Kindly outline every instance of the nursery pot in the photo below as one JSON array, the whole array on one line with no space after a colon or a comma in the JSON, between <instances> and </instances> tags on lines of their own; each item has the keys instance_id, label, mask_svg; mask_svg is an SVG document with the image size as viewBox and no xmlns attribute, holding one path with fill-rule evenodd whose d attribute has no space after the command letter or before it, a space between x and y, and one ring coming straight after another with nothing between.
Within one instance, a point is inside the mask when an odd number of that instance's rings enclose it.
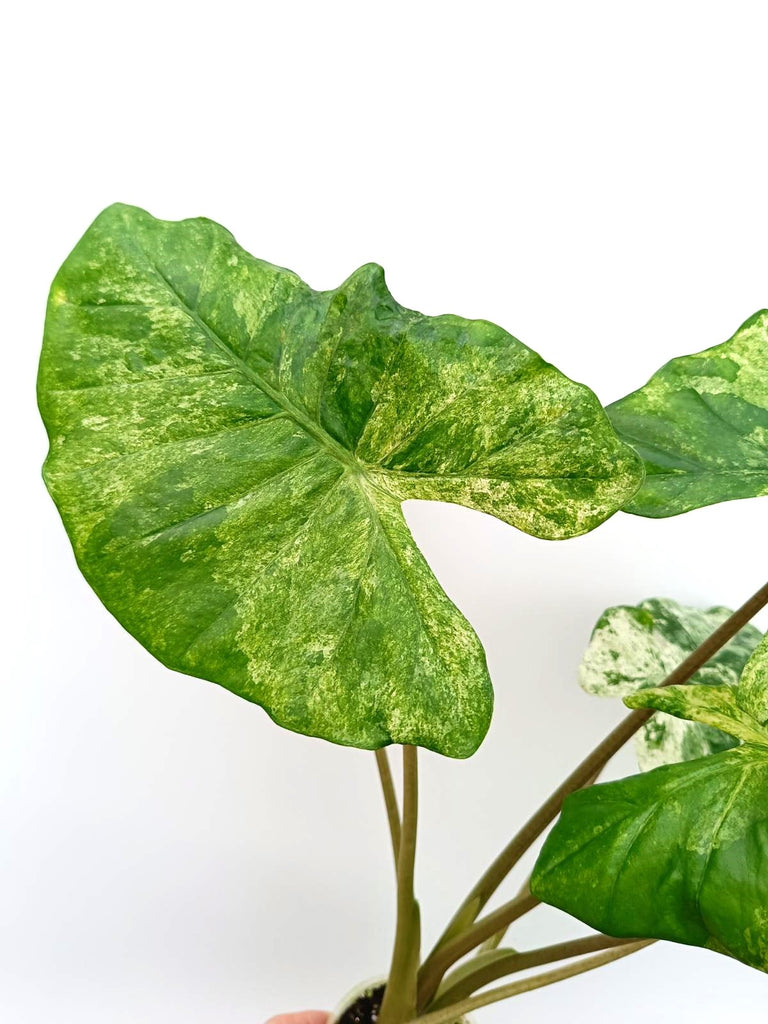
<instances>
[{"instance_id":1,"label":"nursery pot","mask_svg":"<svg viewBox=\"0 0 768 1024\"><path fill-rule=\"evenodd\" d=\"M351 990L340 1002L331 1016L329 1024L375 1024L386 979L377 978L361 983ZM456 1024L472 1024L471 1020L465 1017L457 1020Z\"/></svg>"}]
</instances>

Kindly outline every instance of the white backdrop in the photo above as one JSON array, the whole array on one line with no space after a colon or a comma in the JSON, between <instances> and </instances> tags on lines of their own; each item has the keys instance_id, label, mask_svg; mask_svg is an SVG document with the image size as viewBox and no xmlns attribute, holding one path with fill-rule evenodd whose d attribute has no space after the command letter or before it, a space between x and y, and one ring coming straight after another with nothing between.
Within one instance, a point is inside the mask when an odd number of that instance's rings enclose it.
<instances>
[{"instance_id":1,"label":"white backdrop","mask_svg":"<svg viewBox=\"0 0 768 1024\"><path fill-rule=\"evenodd\" d=\"M34 407L33 383L48 284L62 259L99 209L115 200L135 203L166 219L204 214L228 226L250 252L298 271L313 287L332 288L364 261L381 262L398 301L432 314L448 311L497 321L610 402L638 386L666 359L722 341L768 300L765 36L768 16L762 3L365 3L27 3L6 14L3 259L4 664L0 745L0 1019L12 1024L259 1024L279 1010L329 1006L352 983L386 966L394 917L390 855L372 756L282 732L257 708L208 683L169 673L112 621L79 575L61 525L39 479L46 441ZM591 536L555 544L533 540L487 517L452 506L412 504L407 517L434 570L485 641L498 697L492 730L480 752L467 763L423 756L422 838L417 875L428 941L513 828L621 714L621 708L582 695L574 671L594 620L607 605L661 594L693 603L741 603L766 577L766 499L722 505L658 523L619 515ZM481 1012L481 1021L706 1022L765 1012L766 977L709 952L661 945L595 974ZM513 933L520 946L578 933L581 927L554 911L538 910ZM614 771L633 769L629 750Z\"/></svg>"}]
</instances>

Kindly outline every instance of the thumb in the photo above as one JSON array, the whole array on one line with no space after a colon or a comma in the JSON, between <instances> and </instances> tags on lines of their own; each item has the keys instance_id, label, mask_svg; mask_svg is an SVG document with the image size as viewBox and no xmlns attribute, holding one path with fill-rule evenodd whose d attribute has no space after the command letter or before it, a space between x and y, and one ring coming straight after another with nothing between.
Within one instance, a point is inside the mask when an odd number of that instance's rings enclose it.
<instances>
[{"instance_id":1,"label":"thumb","mask_svg":"<svg viewBox=\"0 0 768 1024\"><path fill-rule=\"evenodd\" d=\"M297 1013L275 1016L268 1021L267 1024L327 1024L330 1018L328 1013L321 1011L305 1011Z\"/></svg>"}]
</instances>

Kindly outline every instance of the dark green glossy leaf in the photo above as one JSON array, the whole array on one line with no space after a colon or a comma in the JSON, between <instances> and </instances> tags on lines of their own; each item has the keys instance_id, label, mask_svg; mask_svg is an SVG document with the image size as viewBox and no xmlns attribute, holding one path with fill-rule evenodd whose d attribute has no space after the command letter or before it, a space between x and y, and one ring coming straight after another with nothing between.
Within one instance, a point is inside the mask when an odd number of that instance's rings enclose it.
<instances>
[{"instance_id":1,"label":"dark green glossy leaf","mask_svg":"<svg viewBox=\"0 0 768 1024\"><path fill-rule=\"evenodd\" d=\"M625 507L626 512L652 517L666 517L718 502L768 494L768 311L764 310L751 317L729 341L696 354L673 359L658 371L645 386L610 406L608 412L620 436L633 445L644 460L647 474L643 485Z\"/></svg>"},{"instance_id":2,"label":"dark green glossy leaf","mask_svg":"<svg viewBox=\"0 0 768 1024\"><path fill-rule=\"evenodd\" d=\"M607 609L596 625L579 671L579 682L590 694L624 698L642 689L657 686L733 613L728 608L716 607L704 610L682 605L670 599L649 599L636 606L618 606ZM662 713L653 716L637 735L636 746L639 765L644 771L662 764L694 759L735 746L735 740L709 724L684 721ZM736 686L744 666L761 639L761 632L748 624L692 677L691 683L712 686Z\"/></svg>"},{"instance_id":3,"label":"dark green glossy leaf","mask_svg":"<svg viewBox=\"0 0 768 1024\"><path fill-rule=\"evenodd\" d=\"M646 689L625 698L624 703L631 708L653 708L675 717L712 726L743 742L768 745L768 730L763 729L759 722L740 707L737 698L738 689L727 686L681 685Z\"/></svg>"},{"instance_id":4,"label":"dark green glossy leaf","mask_svg":"<svg viewBox=\"0 0 768 1024\"><path fill-rule=\"evenodd\" d=\"M618 441L597 399L492 323L451 316L427 317L399 306L387 290L381 267L365 265L336 290L316 293L292 273L248 256L227 231L208 220L161 222L132 207L114 206L97 219L65 263L51 287L38 395L51 444L44 475L69 531L80 567L103 601L133 635L170 667L212 680L263 706L276 721L291 729L355 746L378 747L391 741L419 744L457 757L472 754L488 728L493 698L482 648L473 631L444 594L415 545L401 513L402 499L423 498L451 501L487 512L539 537L562 538L588 532L627 501L641 480L642 468L634 452Z\"/></svg>"},{"instance_id":5,"label":"dark green glossy leaf","mask_svg":"<svg viewBox=\"0 0 768 1024\"><path fill-rule=\"evenodd\" d=\"M540 899L615 937L657 938L717 949L764 971L768 966L768 748L747 745L699 760L657 768L652 772L577 792L566 800L562 816L545 843L532 879L532 892Z\"/></svg>"},{"instance_id":6,"label":"dark green glossy leaf","mask_svg":"<svg viewBox=\"0 0 768 1024\"><path fill-rule=\"evenodd\" d=\"M741 677L737 691L737 701L740 707L762 724L768 724L768 637L766 637L755 651L745 667Z\"/></svg>"}]
</instances>

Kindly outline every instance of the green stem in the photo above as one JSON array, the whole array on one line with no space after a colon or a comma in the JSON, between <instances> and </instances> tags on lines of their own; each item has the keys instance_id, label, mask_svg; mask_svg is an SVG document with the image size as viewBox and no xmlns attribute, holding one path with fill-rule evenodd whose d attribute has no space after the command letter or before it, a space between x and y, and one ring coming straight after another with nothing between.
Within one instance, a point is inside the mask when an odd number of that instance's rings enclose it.
<instances>
[{"instance_id":1,"label":"green stem","mask_svg":"<svg viewBox=\"0 0 768 1024\"><path fill-rule=\"evenodd\" d=\"M506 925L482 944L477 951L478 955L482 953L492 951L498 948L505 936L510 926ZM518 892L519 897L529 891L531 875L530 872L523 884Z\"/></svg>"},{"instance_id":2,"label":"green stem","mask_svg":"<svg viewBox=\"0 0 768 1024\"><path fill-rule=\"evenodd\" d=\"M479 947L478 953L495 950L500 945L506 934L509 926L506 926ZM598 781L604 769L603 765L585 785L585 789ZM529 873L519 891L520 896L529 889L532 873Z\"/></svg>"},{"instance_id":3,"label":"green stem","mask_svg":"<svg viewBox=\"0 0 768 1024\"><path fill-rule=\"evenodd\" d=\"M401 826L399 810L390 767L386 749L375 750L375 754L387 815L396 871L398 864L401 836Z\"/></svg>"},{"instance_id":4,"label":"green stem","mask_svg":"<svg viewBox=\"0 0 768 1024\"><path fill-rule=\"evenodd\" d=\"M397 867L397 924L391 966L377 1024L403 1024L416 1014L416 986L419 957L420 933L419 911L414 894L414 880L418 809L418 771L417 750L416 746L403 746L403 810Z\"/></svg>"},{"instance_id":5,"label":"green stem","mask_svg":"<svg viewBox=\"0 0 768 1024\"><path fill-rule=\"evenodd\" d=\"M616 961L650 945L655 940L646 940L608 951L585 959L575 964L548 972L494 989L487 993L464 1000L445 1008L419 1016L408 1024L453 1024L461 1017L476 1010L500 1001L559 982Z\"/></svg>"},{"instance_id":6,"label":"green stem","mask_svg":"<svg viewBox=\"0 0 768 1024\"><path fill-rule=\"evenodd\" d=\"M420 1008L427 1006L434 996L447 970L460 959L482 943L538 905L539 901L526 890L501 907L477 921L437 950L426 960L419 973L418 1004Z\"/></svg>"},{"instance_id":7,"label":"green stem","mask_svg":"<svg viewBox=\"0 0 768 1024\"><path fill-rule=\"evenodd\" d=\"M441 987L437 998L428 1006L430 1011L441 1009L470 996L479 989L506 976L550 963L636 943L637 939L620 939L597 933L592 935L524 952L510 951L500 951L492 958L488 958L473 968L474 960L460 967L456 975L449 975Z\"/></svg>"},{"instance_id":8,"label":"green stem","mask_svg":"<svg viewBox=\"0 0 768 1024\"><path fill-rule=\"evenodd\" d=\"M559 813L567 796L589 784L621 748L654 713L650 708L631 712L577 767L539 808L491 865L461 905L436 945L430 957L461 928L466 927L467 920L477 916L518 861ZM687 682L707 661L742 629L768 602L768 582L736 611L667 677L661 685L677 685Z\"/></svg>"}]
</instances>

